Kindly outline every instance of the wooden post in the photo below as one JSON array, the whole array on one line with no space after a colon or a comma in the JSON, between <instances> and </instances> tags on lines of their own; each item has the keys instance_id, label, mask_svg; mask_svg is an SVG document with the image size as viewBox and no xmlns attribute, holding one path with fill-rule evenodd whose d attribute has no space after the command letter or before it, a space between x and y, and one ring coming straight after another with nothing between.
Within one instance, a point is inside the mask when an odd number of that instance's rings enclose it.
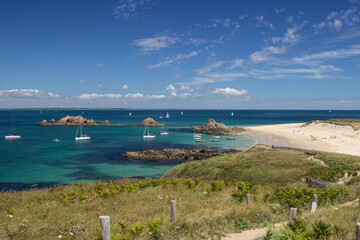
<instances>
[{"instance_id":1,"label":"wooden post","mask_svg":"<svg viewBox=\"0 0 360 240\"><path fill-rule=\"evenodd\" d=\"M358 222L356 226L356 240L360 240L360 222Z\"/></svg>"},{"instance_id":2,"label":"wooden post","mask_svg":"<svg viewBox=\"0 0 360 240\"><path fill-rule=\"evenodd\" d=\"M315 213L317 206L317 201L318 197L317 194L314 194L313 196L313 200L311 209L311 213Z\"/></svg>"},{"instance_id":3,"label":"wooden post","mask_svg":"<svg viewBox=\"0 0 360 240\"><path fill-rule=\"evenodd\" d=\"M250 204L250 194L246 194L246 205Z\"/></svg>"},{"instance_id":4,"label":"wooden post","mask_svg":"<svg viewBox=\"0 0 360 240\"><path fill-rule=\"evenodd\" d=\"M102 238L104 240L111 240L110 229L110 220L109 216L100 216L100 222L101 226Z\"/></svg>"},{"instance_id":5,"label":"wooden post","mask_svg":"<svg viewBox=\"0 0 360 240\"><path fill-rule=\"evenodd\" d=\"M176 222L176 202L175 200L171 200L171 222Z\"/></svg>"},{"instance_id":6,"label":"wooden post","mask_svg":"<svg viewBox=\"0 0 360 240\"><path fill-rule=\"evenodd\" d=\"M296 217L297 209L298 208L290 208L289 221L289 222L293 223L293 221L292 217Z\"/></svg>"}]
</instances>

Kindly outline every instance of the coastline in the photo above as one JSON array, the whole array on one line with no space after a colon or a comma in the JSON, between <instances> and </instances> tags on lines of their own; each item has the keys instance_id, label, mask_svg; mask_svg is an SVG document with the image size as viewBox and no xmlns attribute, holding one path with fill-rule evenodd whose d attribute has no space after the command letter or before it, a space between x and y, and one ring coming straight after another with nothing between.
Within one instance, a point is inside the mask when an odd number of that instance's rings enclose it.
<instances>
[{"instance_id":1,"label":"coastline","mask_svg":"<svg viewBox=\"0 0 360 240\"><path fill-rule=\"evenodd\" d=\"M253 138L260 144L289 147L323 151L348 154L360 156L360 150L359 146L360 138L360 131L355 131L348 126L336 126L338 125L324 123L318 124L313 123L306 126L302 126L306 123L293 123L289 124L264 125L258 126L249 126L243 127L249 130L241 134L242 135Z\"/></svg>"}]
</instances>

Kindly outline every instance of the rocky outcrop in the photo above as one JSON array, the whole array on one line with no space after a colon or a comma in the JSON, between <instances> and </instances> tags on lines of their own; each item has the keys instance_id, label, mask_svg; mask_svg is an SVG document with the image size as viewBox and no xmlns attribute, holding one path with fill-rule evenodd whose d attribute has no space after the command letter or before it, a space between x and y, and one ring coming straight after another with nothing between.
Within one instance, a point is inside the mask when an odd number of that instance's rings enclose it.
<instances>
[{"instance_id":1,"label":"rocky outcrop","mask_svg":"<svg viewBox=\"0 0 360 240\"><path fill-rule=\"evenodd\" d=\"M245 129L240 127L228 127L224 124L222 123L218 123L213 119L209 119L207 124L203 125L202 125L194 127L195 131L201 133L213 134L226 135L231 135L239 133L245 131Z\"/></svg>"},{"instance_id":2,"label":"rocky outcrop","mask_svg":"<svg viewBox=\"0 0 360 240\"><path fill-rule=\"evenodd\" d=\"M147 126L145 125L154 126L162 126L164 125L157 122L153 119L152 118L148 118L142 121L142 122L137 125L142 126Z\"/></svg>"},{"instance_id":3,"label":"rocky outcrop","mask_svg":"<svg viewBox=\"0 0 360 240\"><path fill-rule=\"evenodd\" d=\"M42 121L38 123L38 125L43 126L53 126L51 125L60 126L76 126L82 123L82 125L87 126L95 126L96 124L94 120L92 119L87 119L82 117L81 115L77 116L69 116L69 115L61 119L57 122L53 119L49 122L48 122L45 120Z\"/></svg>"},{"instance_id":4,"label":"rocky outcrop","mask_svg":"<svg viewBox=\"0 0 360 240\"><path fill-rule=\"evenodd\" d=\"M146 160L200 160L216 156L225 155L223 154L239 152L238 150L231 150L223 151L207 148L198 149L192 148L187 148L185 149L165 149L160 151L158 150L148 150L133 152L125 152L124 155L128 157L141 159Z\"/></svg>"}]
</instances>

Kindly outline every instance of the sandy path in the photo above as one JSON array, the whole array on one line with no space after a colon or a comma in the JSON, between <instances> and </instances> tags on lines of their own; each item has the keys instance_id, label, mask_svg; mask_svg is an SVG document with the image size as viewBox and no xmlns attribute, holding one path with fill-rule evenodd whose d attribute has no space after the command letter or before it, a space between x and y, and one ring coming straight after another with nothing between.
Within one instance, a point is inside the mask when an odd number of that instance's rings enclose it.
<instances>
[{"instance_id":1,"label":"sandy path","mask_svg":"<svg viewBox=\"0 0 360 240\"><path fill-rule=\"evenodd\" d=\"M304 127L302 123L297 123L295 124L283 124L275 125L257 126L245 127L250 130L246 132L243 135L251 137L257 140L259 144L263 144L279 146L284 146L333 152L342 153L360 156L360 131L354 131L352 127L348 126L342 126L326 123L312 123Z\"/></svg>"},{"instance_id":2,"label":"sandy path","mask_svg":"<svg viewBox=\"0 0 360 240\"><path fill-rule=\"evenodd\" d=\"M265 237L267 232L268 228L258 228L260 229L255 229L244 231L240 233L233 233L221 239L223 240L254 240L263 237ZM283 223L279 223L275 225L277 228L287 223L287 222Z\"/></svg>"}]
</instances>

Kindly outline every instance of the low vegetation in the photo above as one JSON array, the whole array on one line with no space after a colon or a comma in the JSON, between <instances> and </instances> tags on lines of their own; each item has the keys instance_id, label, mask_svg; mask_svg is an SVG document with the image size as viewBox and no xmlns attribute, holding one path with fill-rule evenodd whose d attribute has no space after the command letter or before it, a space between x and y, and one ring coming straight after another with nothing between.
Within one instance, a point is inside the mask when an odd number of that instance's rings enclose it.
<instances>
[{"instance_id":1,"label":"low vegetation","mask_svg":"<svg viewBox=\"0 0 360 240\"><path fill-rule=\"evenodd\" d=\"M359 181L353 180L347 184L339 186L336 182L342 173L338 171L327 189L310 188L300 178L307 176L316 177L313 173L320 173L326 176L326 172L339 167L344 173L356 168L360 162L360 157L318 152L307 152L291 150L277 150L262 146L257 146L246 152L212 158L204 161L195 161L182 164L171 170L161 179L145 179L115 180L106 182L82 183L46 189L0 193L0 239L101 239L99 217L103 215L110 216L112 239L219 239L227 233L239 232L287 221L289 207L298 207L298 221L296 226L289 226L282 229L270 228L267 239L323 239L327 238L342 239L354 238L355 224L359 221L360 211L357 206L345 206L344 204L357 199ZM177 223L170 222L170 200L177 200ZM314 193L318 194L319 210L310 216L311 200ZM309 159L309 155L322 160L330 166L319 169L319 165ZM251 203L246 206L245 201L246 194L251 194ZM276 236L291 236L288 238L276 238Z\"/></svg>"},{"instance_id":2,"label":"low vegetation","mask_svg":"<svg viewBox=\"0 0 360 240\"><path fill-rule=\"evenodd\" d=\"M337 125L348 126L352 126L355 131L356 129L356 131L360 129L360 119L330 119L324 122L336 124Z\"/></svg>"}]
</instances>

